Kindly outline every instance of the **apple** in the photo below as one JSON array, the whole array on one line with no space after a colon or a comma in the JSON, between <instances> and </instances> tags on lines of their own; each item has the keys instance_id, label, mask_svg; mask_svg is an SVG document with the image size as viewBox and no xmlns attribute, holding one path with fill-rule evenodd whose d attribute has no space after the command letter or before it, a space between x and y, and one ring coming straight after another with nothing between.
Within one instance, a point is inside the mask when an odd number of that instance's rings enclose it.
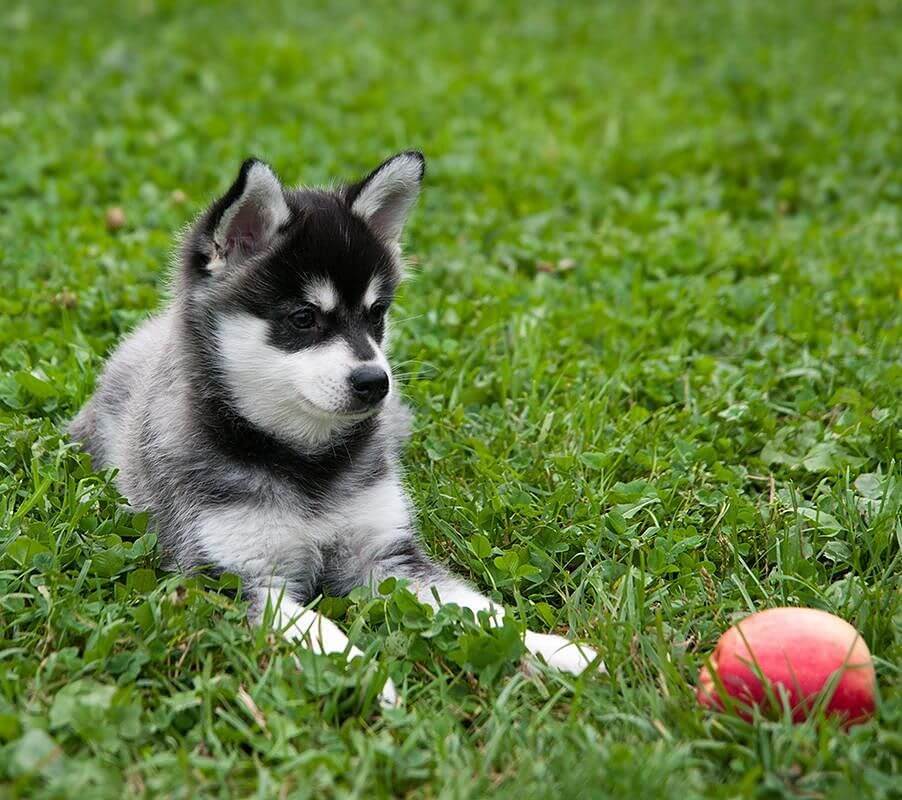
<instances>
[{"instance_id":1,"label":"apple","mask_svg":"<svg viewBox=\"0 0 902 800\"><path fill-rule=\"evenodd\" d=\"M827 612L815 609L781 607L755 613L733 626L722 635L707 665L701 668L696 696L703 707L724 710L723 692L734 699L736 712L748 720L750 705L772 710L774 698L779 706L785 694L795 722L803 721L826 698L825 713L841 718L847 726L867 720L875 711L876 677L870 652L857 630L847 622Z\"/></svg>"}]
</instances>

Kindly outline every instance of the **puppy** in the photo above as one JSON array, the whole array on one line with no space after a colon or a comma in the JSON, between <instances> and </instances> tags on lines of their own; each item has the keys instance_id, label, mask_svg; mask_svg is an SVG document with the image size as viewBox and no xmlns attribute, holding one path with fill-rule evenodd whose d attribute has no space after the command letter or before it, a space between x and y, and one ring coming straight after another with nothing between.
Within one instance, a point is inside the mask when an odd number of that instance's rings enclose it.
<instances>
[{"instance_id":1,"label":"puppy","mask_svg":"<svg viewBox=\"0 0 902 800\"><path fill-rule=\"evenodd\" d=\"M384 351L388 312L403 273L399 239L424 177L424 157L418 152L403 152L387 160L360 181L332 189L286 188L266 163L252 159L243 163L233 185L200 216L183 240L170 302L122 342L107 362L95 394L70 425L71 436L83 445L97 467L117 467L119 488L133 508L150 511L167 564L175 569L211 568L238 574L249 597L252 622L260 623L268 604L283 635L320 651L361 655L333 622L307 607L320 594L340 596L361 585L374 585L391 576L406 580L421 601L434 606L451 603L500 618L503 609L432 560L419 545L410 503L401 480L400 454L408 434L409 414L401 402ZM578 674L597 659L594 651L558 636L526 632L525 647L556 668ZM393 685L383 687L383 702L397 702Z\"/></svg>"}]
</instances>

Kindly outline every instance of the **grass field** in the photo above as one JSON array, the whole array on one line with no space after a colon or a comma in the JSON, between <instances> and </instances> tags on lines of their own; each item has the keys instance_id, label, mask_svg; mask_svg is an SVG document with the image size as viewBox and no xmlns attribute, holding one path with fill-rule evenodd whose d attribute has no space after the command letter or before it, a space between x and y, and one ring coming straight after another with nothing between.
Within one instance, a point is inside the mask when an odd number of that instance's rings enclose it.
<instances>
[{"instance_id":1,"label":"grass field","mask_svg":"<svg viewBox=\"0 0 902 800\"><path fill-rule=\"evenodd\" d=\"M0 797L356 797L501 798L900 797L902 751L900 445L902 250L902 8L891 0L832 2L462 3L75 3L11 2L0 7L0 598ZM408 248L418 265L395 310L394 357L418 421L405 464L427 549L516 610L518 624L567 633L603 651L610 676L579 678L519 672L517 639L479 629L461 614L430 615L403 591L322 604L403 690L404 708L380 713L361 664L344 671L338 658L305 656L299 673L288 644L249 628L227 581L163 574L147 518L123 512L109 474L96 474L60 431L90 393L105 353L161 299L175 232L230 182L246 154L267 158L287 181L311 183L358 175L398 149L422 148L430 162L423 197L409 229ZM830 722L743 721L705 714L694 704L694 677L724 628L750 610L787 604L826 608L858 626L876 658L882 702L877 720L846 733ZM126 224L108 231L104 214L117 205Z\"/></svg>"}]
</instances>

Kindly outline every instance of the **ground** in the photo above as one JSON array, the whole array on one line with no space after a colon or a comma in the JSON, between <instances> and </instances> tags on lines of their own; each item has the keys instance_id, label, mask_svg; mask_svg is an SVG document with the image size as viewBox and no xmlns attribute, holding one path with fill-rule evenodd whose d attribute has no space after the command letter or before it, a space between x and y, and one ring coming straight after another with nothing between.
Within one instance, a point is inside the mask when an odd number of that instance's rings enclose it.
<instances>
[{"instance_id":1,"label":"ground","mask_svg":"<svg viewBox=\"0 0 902 800\"><path fill-rule=\"evenodd\" d=\"M900 264L902 12L893 0L833 2L393 3L36 2L4 3L0 12L0 269L0 794L5 797L380 797L485 798L898 797L902 746L900 557ZM314 183L362 174L387 155L413 146L425 151L430 167L406 245L416 266L395 310L394 357L417 420L405 468L429 551L516 610L517 624L565 633L600 649L608 677L521 673L516 627L489 634L455 612L432 617L397 586L380 598L322 601L370 657L344 672L337 659L302 655L300 672L288 644L249 628L228 579L178 578L161 572L148 519L122 511L109 474L95 474L62 434L65 422L90 394L105 353L164 296L174 234L229 183L247 154L267 158L288 182ZM783 604L826 608L857 625L876 658L881 701L877 720L846 733L825 720L794 728L781 719L746 722L703 712L693 699L695 675L726 625L749 611ZM404 708L381 713L372 695L387 672L403 690Z\"/></svg>"}]
</instances>

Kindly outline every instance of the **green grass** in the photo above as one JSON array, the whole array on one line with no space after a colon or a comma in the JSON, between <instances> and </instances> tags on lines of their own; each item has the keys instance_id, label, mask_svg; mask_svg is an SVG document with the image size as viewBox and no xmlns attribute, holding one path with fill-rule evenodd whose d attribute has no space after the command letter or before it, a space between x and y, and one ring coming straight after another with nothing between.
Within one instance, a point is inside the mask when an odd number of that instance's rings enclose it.
<instances>
[{"instance_id":1,"label":"green grass","mask_svg":"<svg viewBox=\"0 0 902 800\"><path fill-rule=\"evenodd\" d=\"M899 412L901 391L902 11L892 0L834 2L464 3L194 3L14 2L0 7L0 364L0 796L7 797L640 797L898 797L902 754ZM395 150L423 148L430 170L407 240L419 264L395 311L395 359L418 417L406 472L428 549L517 610L518 623L578 636L604 652L609 678L519 673L516 644L445 612L432 619L399 589L383 599L326 603L407 698L403 709L380 714L362 666L306 655L299 673L288 644L246 626L244 608L213 580L179 578L160 572L147 519L121 511L110 474L96 475L60 431L88 395L106 352L161 300L174 233L230 181L246 154L269 159L286 180L312 183L361 173ZM824 607L858 626L876 658L882 702L877 720L845 734L832 722L743 721L704 714L693 701L694 677L722 631L737 615L782 603ZM103 221L107 207L122 206L127 224L111 234Z\"/></svg>"}]
</instances>

